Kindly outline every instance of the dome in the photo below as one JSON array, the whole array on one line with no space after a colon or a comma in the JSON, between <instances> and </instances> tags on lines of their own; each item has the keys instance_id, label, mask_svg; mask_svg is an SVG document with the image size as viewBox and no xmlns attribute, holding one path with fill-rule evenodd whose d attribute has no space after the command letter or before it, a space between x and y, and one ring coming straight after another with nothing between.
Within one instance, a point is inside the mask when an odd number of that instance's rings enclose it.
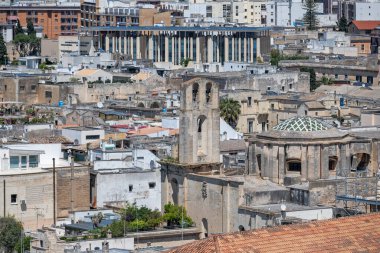
<instances>
[{"instance_id":1,"label":"dome","mask_svg":"<svg viewBox=\"0 0 380 253\"><path fill-rule=\"evenodd\" d=\"M277 125L273 127L273 130L284 131L308 132L313 131L321 131L326 130L332 128L332 126L331 126L325 122L316 118L308 117L309 116L298 117L298 116L286 120Z\"/></svg>"}]
</instances>

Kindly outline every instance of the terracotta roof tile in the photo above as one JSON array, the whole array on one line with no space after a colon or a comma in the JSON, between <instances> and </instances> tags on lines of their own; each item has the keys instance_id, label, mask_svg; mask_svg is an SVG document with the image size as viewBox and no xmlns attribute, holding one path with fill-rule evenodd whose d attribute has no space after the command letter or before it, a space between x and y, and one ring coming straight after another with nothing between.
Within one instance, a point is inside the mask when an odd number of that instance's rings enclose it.
<instances>
[{"instance_id":1,"label":"terracotta roof tile","mask_svg":"<svg viewBox=\"0 0 380 253\"><path fill-rule=\"evenodd\" d=\"M286 253L290 252L294 253L299 252L306 253L329 252L357 252L376 253L380 252L380 213L365 215L355 216L325 221L319 221L308 223L270 228L212 236L210 238L194 242L172 250L167 251L173 253L190 253L194 252L201 253L209 253L213 252L228 253L253 252L254 253Z\"/></svg>"},{"instance_id":2,"label":"terracotta roof tile","mask_svg":"<svg viewBox=\"0 0 380 253\"><path fill-rule=\"evenodd\" d=\"M376 21L361 21L355 20L351 22L356 26L358 30L372 30L379 26L380 26L380 20Z\"/></svg>"}]
</instances>

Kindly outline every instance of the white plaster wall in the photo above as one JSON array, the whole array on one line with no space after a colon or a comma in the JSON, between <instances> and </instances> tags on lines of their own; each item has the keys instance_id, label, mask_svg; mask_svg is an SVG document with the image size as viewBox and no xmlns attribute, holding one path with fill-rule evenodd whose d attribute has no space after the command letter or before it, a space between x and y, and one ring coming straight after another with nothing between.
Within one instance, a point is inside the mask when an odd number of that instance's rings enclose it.
<instances>
[{"instance_id":1,"label":"white plaster wall","mask_svg":"<svg viewBox=\"0 0 380 253\"><path fill-rule=\"evenodd\" d=\"M45 151L43 152L45 153L40 155L40 167L45 168L51 168L53 164L52 159L55 158L57 164L60 158L62 158L61 145L60 143L50 143L48 144L25 144L5 145L5 146L11 149L20 150L28 150Z\"/></svg>"},{"instance_id":2,"label":"white plaster wall","mask_svg":"<svg viewBox=\"0 0 380 253\"><path fill-rule=\"evenodd\" d=\"M136 202L140 206L147 206L148 208L161 210L161 176L159 170L144 172L118 173L112 174L104 174L98 173L96 183L97 207L103 207L105 201L127 201L130 203ZM155 182L156 184L154 188L150 190L149 185L150 182ZM129 185L133 185L133 190L129 192Z\"/></svg>"},{"instance_id":3,"label":"white plaster wall","mask_svg":"<svg viewBox=\"0 0 380 253\"><path fill-rule=\"evenodd\" d=\"M24 125L24 132L28 132L38 130L46 130L44 129L50 130L54 129L54 128L53 124L33 124L31 125Z\"/></svg>"},{"instance_id":4,"label":"white plaster wall","mask_svg":"<svg viewBox=\"0 0 380 253\"><path fill-rule=\"evenodd\" d=\"M367 21L370 20L379 20L380 14L380 2L357 2L355 3L354 12L354 19L357 20Z\"/></svg>"},{"instance_id":5,"label":"white plaster wall","mask_svg":"<svg viewBox=\"0 0 380 253\"><path fill-rule=\"evenodd\" d=\"M158 162L161 160L150 151L145 149L139 149L137 150L133 150L134 164L137 167L147 170L155 168L160 168L160 164ZM151 164L152 160L154 162Z\"/></svg>"},{"instance_id":6,"label":"white plaster wall","mask_svg":"<svg viewBox=\"0 0 380 253\"><path fill-rule=\"evenodd\" d=\"M333 212L332 208L329 208L325 209L320 209L310 210L296 211L286 212L286 215L289 216L302 219L309 220L319 220L332 219L333 217Z\"/></svg>"},{"instance_id":7,"label":"white plaster wall","mask_svg":"<svg viewBox=\"0 0 380 253\"><path fill-rule=\"evenodd\" d=\"M110 238L112 239L107 239L107 242L109 242L109 248L117 248L127 250L134 250L134 238ZM91 248L93 251L95 247L99 247L99 249L102 249L102 244L104 241L104 239L99 239L97 240L92 240L80 241L73 243L72 243L68 245L75 247L78 243L81 247L81 250L84 251L87 249Z\"/></svg>"},{"instance_id":8,"label":"white plaster wall","mask_svg":"<svg viewBox=\"0 0 380 253\"><path fill-rule=\"evenodd\" d=\"M221 118L220 121L220 140L240 139L244 138L243 137L243 134L238 132L235 130L229 125Z\"/></svg>"},{"instance_id":9,"label":"white plaster wall","mask_svg":"<svg viewBox=\"0 0 380 253\"><path fill-rule=\"evenodd\" d=\"M63 136L67 138L71 141L74 142L76 138L77 139L79 143L78 144L80 145L95 141L97 140L86 140L86 136L91 135L99 135L100 137L100 139L104 139L104 129L82 130L84 131L66 128L62 130L62 136Z\"/></svg>"},{"instance_id":10,"label":"white plaster wall","mask_svg":"<svg viewBox=\"0 0 380 253\"><path fill-rule=\"evenodd\" d=\"M93 168L95 171L100 170L112 170L125 168L129 168L133 167L133 165L132 161L114 160L99 160L93 162Z\"/></svg>"},{"instance_id":11,"label":"white plaster wall","mask_svg":"<svg viewBox=\"0 0 380 253\"><path fill-rule=\"evenodd\" d=\"M175 129L179 129L179 117L165 117L163 118L162 119L162 127L164 128Z\"/></svg>"}]
</instances>

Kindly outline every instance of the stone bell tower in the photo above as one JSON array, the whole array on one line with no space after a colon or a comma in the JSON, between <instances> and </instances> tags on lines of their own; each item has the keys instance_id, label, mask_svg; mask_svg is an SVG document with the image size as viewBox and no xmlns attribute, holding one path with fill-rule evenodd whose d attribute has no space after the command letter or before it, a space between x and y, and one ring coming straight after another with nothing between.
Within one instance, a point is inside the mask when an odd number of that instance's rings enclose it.
<instances>
[{"instance_id":1,"label":"stone bell tower","mask_svg":"<svg viewBox=\"0 0 380 253\"><path fill-rule=\"evenodd\" d=\"M220 140L220 122L219 99L219 88L217 84L207 79L201 78L195 78L181 84L181 90L180 128L179 135L179 160L180 164L215 163L220 163L220 158L219 144Z\"/></svg>"}]
</instances>

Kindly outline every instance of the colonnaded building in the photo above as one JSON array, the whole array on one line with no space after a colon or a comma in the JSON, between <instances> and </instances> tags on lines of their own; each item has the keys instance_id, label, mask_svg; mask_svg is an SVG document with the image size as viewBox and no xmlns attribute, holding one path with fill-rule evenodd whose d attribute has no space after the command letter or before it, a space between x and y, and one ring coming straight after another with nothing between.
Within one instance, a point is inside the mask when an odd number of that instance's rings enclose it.
<instances>
[{"instance_id":1,"label":"colonnaded building","mask_svg":"<svg viewBox=\"0 0 380 253\"><path fill-rule=\"evenodd\" d=\"M237 61L241 62L254 63L261 54L266 54L270 52L270 40L268 28L249 27L179 27L175 26L167 27L122 26L118 27L99 27L87 28L86 32L94 37L93 42L98 48L111 53L118 53L127 57L125 58L134 60L145 59L151 60L155 63L161 62L176 65L180 65L184 59L190 59L196 63L222 63L230 61Z\"/></svg>"}]
</instances>

